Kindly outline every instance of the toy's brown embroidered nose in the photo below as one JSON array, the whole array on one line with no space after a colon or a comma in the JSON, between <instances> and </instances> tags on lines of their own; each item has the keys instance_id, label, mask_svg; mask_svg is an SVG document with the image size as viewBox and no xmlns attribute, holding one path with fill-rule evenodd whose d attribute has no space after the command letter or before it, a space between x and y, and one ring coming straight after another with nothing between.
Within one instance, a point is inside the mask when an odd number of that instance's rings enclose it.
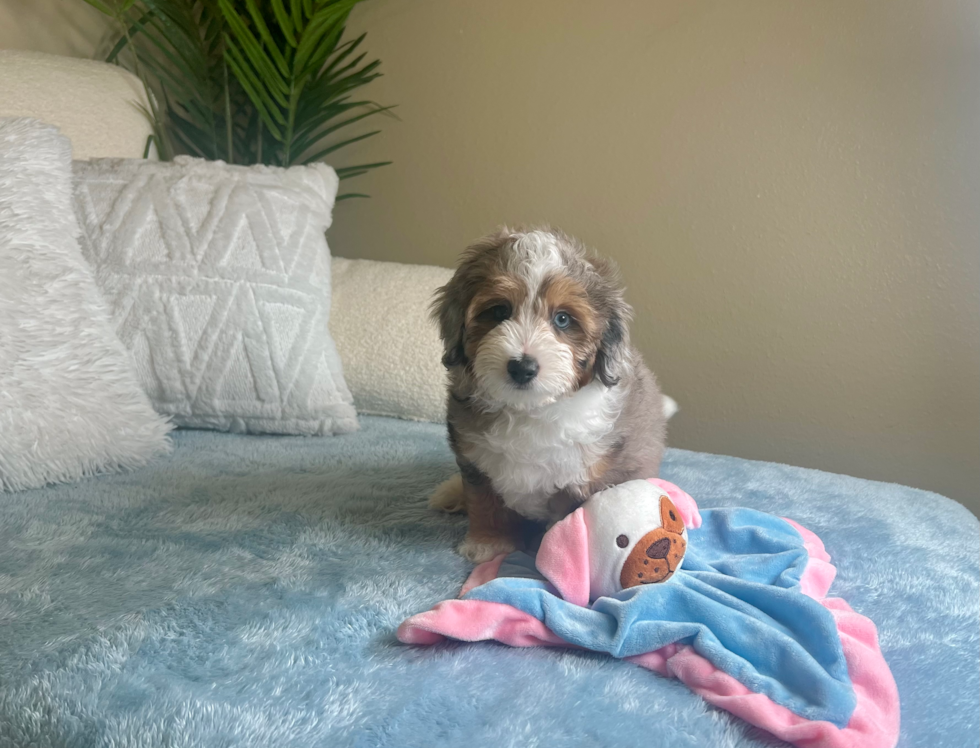
<instances>
[{"instance_id":1,"label":"toy's brown embroidered nose","mask_svg":"<svg viewBox=\"0 0 980 748\"><path fill-rule=\"evenodd\" d=\"M686 550L686 542L682 534L671 532L663 528L658 528L649 532L639 539L632 549L624 563L620 576L620 583L624 589L639 585L654 584L665 581L671 577L680 565Z\"/></svg>"},{"instance_id":2,"label":"toy's brown embroidered nose","mask_svg":"<svg viewBox=\"0 0 980 748\"><path fill-rule=\"evenodd\" d=\"M652 559L665 559L670 551L671 543L669 538L663 537L648 546L646 550L646 555Z\"/></svg>"}]
</instances>

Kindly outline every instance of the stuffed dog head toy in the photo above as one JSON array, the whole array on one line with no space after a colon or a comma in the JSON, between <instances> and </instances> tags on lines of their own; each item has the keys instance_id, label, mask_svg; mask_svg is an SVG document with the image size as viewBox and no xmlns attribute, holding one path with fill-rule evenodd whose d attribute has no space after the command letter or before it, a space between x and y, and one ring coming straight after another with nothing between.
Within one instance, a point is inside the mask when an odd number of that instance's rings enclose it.
<instances>
[{"instance_id":1,"label":"stuffed dog head toy","mask_svg":"<svg viewBox=\"0 0 980 748\"><path fill-rule=\"evenodd\" d=\"M628 587L665 582L680 568L687 546L687 531L678 510L666 492L644 480L635 480L603 490L591 497L584 505L585 523L589 533L590 587L591 597L608 596Z\"/></svg>"},{"instance_id":2,"label":"stuffed dog head toy","mask_svg":"<svg viewBox=\"0 0 980 748\"><path fill-rule=\"evenodd\" d=\"M681 568L688 541L687 527L700 527L700 517L694 500L678 487L661 480L634 480L604 490L594 495L574 512L549 530L543 538L536 562L538 568L568 601L582 606L600 597L612 595L630 587L666 582Z\"/></svg>"}]
</instances>

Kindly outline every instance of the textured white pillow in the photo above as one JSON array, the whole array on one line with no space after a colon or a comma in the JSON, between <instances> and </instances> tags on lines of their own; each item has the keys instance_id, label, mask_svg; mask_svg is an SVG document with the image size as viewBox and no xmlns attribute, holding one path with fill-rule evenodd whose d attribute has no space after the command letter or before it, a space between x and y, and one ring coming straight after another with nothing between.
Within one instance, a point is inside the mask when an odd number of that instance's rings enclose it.
<instances>
[{"instance_id":1,"label":"textured white pillow","mask_svg":"<svg viewBox=\"0 0 980 748\"><path fill-rule=\"evenodd\" d=\"M334 258L333 267L334 295L330 326L345 366L345 374L359 412L426 421L444 421L446 417L446 372L441 362L443 352L437 327L430 317L429 310L435 290L452 279L453 271L443 267Z\"/></svg>"},{"instance_id":2,"label":"textured white pillow","mask_svg":"<svg viewBox=\"0 0 980 748\"><path fill-rule=\"evenodd\" d=\"M330 306L330 253L325 239L338 184L335 172L324 164L288 168L243 167L182 157L170 163L115 159L75 162L75 204L83 232L82 251L96 270L96 279L110 303L117 332L133 355L139 379L159 412L171 415L178 425L244 432L322 435L356 430L356 414L328 326Z\"/></svg>"},{"instance_id":3,"label":"textured white pillow","mask_svg":"<svg viewBox=\"0 0 980 748\"><path fill-rule=\"evenodd\" d=\"M78 229L71 203L71 144L55 128L30 119L1 119L0 124L0 490L18 490L117 469L135 467L168 450L170 425L156 414L136 381L126 350L112 332L108 314L76 241Z\"/></svg>"}]
</instances>

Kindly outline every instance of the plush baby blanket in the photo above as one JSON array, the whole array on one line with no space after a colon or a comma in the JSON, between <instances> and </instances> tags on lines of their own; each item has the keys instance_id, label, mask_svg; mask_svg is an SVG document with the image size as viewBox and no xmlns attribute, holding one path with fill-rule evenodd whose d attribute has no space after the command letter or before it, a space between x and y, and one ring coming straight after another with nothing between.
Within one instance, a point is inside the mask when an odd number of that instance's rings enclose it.
<instances>
[{"instance_id":1,"label":"plush baby blanket","mask_svg":"<svg viewBox=\"0 0 980 748\"><path fill-rule=\"evenodd\" d=\"M875 626L840 599L826 597L836 572L819 538L796 523L747 508L699 510L693 500L674 485L657 481L669 494L689 531L684 565L668 582L634 587L590 602L587 528L572 517L548 531L535 558L521 552L503 556L474 568L458 599L441 602L431 610L409 618L398 628L398 639L407 644L433 644L448 638L465 641L495 640L513 646L570 646L606 653L680 680L709 702L791 743L806 748L894 748L899 733L899 702L896 684L879 648Z\"/></svg>"}]
</instances>

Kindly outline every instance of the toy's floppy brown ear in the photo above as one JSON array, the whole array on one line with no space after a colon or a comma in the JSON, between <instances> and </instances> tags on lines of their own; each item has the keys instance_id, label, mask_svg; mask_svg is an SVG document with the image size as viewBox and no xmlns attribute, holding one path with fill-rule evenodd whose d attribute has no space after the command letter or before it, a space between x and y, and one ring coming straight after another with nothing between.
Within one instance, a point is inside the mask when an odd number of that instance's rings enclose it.
<instances>
[{"instance_id":1,"label":"toy's floppy brown ear","mask_svg":"<svg viewBox=\"0 0 980 748\"><path fill-rule=\"evenodd\" d=\"M674 484L664 480L651 478L647 481L661 490L662 493L666 493L678 511L686 528L690 529L699 528L703 523L695 500L687 493Z\"/></svg>"},{"instance_id":2,"label":"toy's floppy brown ear","mask_svg":"<svg viewBox=\"0 0 980 748\"><path fill-rule=\"evenodd\" d=\"M660 510L662 527L669 532L681 534L685 528L682 518L671 500L666 495L662 495L660 501Z\"/></svg>"}]
</instances>

